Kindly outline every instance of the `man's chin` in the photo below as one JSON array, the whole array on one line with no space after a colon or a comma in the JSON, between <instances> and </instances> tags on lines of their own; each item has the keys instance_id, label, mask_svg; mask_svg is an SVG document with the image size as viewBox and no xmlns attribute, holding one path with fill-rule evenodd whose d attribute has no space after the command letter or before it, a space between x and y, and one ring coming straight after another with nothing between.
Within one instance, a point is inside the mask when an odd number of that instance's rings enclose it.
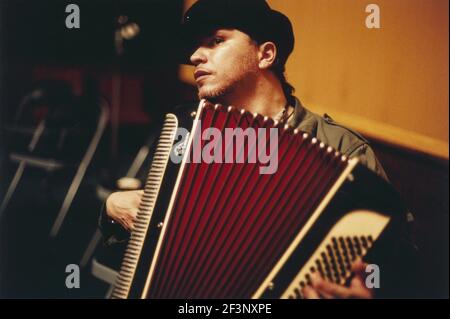
<instances>
[{"instance_id":1,"label":"man's chin","mask_svg":"<svg viewBox=\"0 0 450 319\"><path fill-rule=\"evenodd\" d=\"M226 91L225 89L221 89L215 88L216 89L210 88L200 88L198 94L199 99L205 99L211 101L216 101L225 95Z\"/></svg>"}]
</instances>

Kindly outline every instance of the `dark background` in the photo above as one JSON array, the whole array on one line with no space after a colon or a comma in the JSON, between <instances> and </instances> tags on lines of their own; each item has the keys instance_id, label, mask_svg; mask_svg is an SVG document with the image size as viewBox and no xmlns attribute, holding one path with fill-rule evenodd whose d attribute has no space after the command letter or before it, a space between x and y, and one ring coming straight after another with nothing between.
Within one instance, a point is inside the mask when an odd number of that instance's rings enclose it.
<instances>
[{"instance_id":1,"label":"dark background","mask_svg":"<svg viewBox=\"0 0 450 319\"><path fill-rule=\"evenodd\" d=\"M95 231L103 200L95 195L99 184L110 191L115 189L114 181L125 174L141 146L145 144L151 132L155 130L159 119L177 105L196 100L195 88L178 81L178 45L177 28L182 15L183 2L179 0L123 1L75 1L80 9L80 29L66 29L65 22L67 15L64 8L73 1L12 1L0 0L0 66L1 70L0 89L0 118L1 122L0 149L1 172L0 195L2 200L18 166L9 160L9 153L20 150L32 138L29 133L11 134L7 129L14 121L22 99L37 87L51 87L58 83L69 87L75 97L82 97L82 101L73 102L83 104L86 112L76 124L86 131L87 141L76 137L66 141L65 148L56 150L46 145L38 145L35 153L40 156L69 162L83 154L96 124L98 103L100 96L110 110L114 98L113 77L120 77L121 91L117 143L114 149L110 120L59 233L56 238L50 238L49 233L76 169L76 165L57 173L27 167L1 221L0 296L11 298L55 298L104 297L108 285L92 276L90 264L81 269L81 288L69 290L65 286L66 264L78 264ZM119 16L127 16L129 21L139 24L140 32L134 39L124 41L124 53L119 56L116 50L114 38ZM48 105L29 106L26 124L35 127L39 118L49 114ZM66 156L69 148L74 158ZM60 138L60 132L55 130L54 134ZM92 123L85 119L92 115Z\"/></svg>"}]
</instances>

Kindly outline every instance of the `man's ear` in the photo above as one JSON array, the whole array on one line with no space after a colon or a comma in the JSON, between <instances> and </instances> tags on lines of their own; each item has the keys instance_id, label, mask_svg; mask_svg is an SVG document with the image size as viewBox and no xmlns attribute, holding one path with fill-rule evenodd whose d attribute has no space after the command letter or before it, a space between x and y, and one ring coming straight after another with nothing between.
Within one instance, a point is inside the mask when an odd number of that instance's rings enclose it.
<instances>
[{"instance_id":1,"label":"man's ear","mask_svg":"<svg viewBox=\"0 0 450 319\"><path fill-rule=\"evenodd\" d=\"M272 42L265 42L259 46L259 51L258 55L259 59L259 65L260 69L268 69L276 63L277 54L277 50L276 45Z\"/></svg>"}]
</instances>

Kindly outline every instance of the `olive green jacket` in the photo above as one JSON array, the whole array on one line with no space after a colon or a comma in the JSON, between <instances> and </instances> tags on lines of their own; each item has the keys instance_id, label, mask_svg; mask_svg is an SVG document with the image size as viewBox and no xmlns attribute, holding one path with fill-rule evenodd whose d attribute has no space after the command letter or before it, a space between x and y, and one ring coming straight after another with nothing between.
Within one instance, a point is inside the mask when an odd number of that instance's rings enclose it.
<instances>
[{"instance_id":1,"label":"olive green jacket","mask_svg":"<svg viewBox=\"0 0 450 319\"><path fill-rule=\"evenodd\" d=\"M310 111L304 107L297 98L294 109L294 113L288 121L289 125L313 136L327 145L332 147L348 157L358 157L361 163L387 180L387 177L380 163L376 157L374 152L370 146L368 141L358 133L335 122L331 117L326 114L323 117Z\"/></svg>"}]
</instances>

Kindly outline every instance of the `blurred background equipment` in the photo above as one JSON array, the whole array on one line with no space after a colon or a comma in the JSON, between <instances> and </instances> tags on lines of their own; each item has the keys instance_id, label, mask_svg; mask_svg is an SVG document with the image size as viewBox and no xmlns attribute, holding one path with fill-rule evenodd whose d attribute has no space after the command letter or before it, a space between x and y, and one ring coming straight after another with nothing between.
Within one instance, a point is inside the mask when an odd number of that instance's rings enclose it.
<instances>
[{"instance_id":1,"label":"blurred background equipment","mask_svg":"<svg viewBox=\"0 0 450 319\"><path fill-rule=\"evenodd\" d=\"M119 116L121 104L122 90L122 57L124 53L124 42L132 39L139 35L140 29L137 23L129 21L128 15L120 15L117 19L117 26L115 32L114 40L116 57L115 69L112 78L112 100L111 107L112 105L111 128L111 156L113 161L117 160L119 125Z\"/></svg>"},{"instance_id":2,"label":"blurred background equipment","mask_svg":"<svg viewBox=\"0 0 450 319\"><path fill-rule=\"evenodd\" d=\"M14 274L8 273L7 283L20 286L21 280L33 280L23 275L27 266L38 261L42 276L38 281L46 278L47 272L59 262L59 256L70 256L69 252L59 253L67 248L66 243L67 238L60 241L55 239L62 229L66 231L63 237L71 230L64 222L69 213L76 215L72 218L86 220L79 210L79 202L93 203L83 192L88 192L93 182L88 180L94 178L94 173L86 174L92 163L108 121L108 108L105 100L98 96L92 82L85 80L82 95L74 95L71 86L63 81L50 80L37 82L21 101L10 125L3 126L3 134L7 142L4 146L6 157L4 181L10 183L2 195L1 212L2 239L15 244L1 253L6 262L6 271L15 269ZM80 240L83 236L78 236L75 240Z\"/></svg>"},{"instance_id":3,"label":"blurred background equipment","mask_svg":"<svg viewBox=\"0 0 450 319\"><path fill-rule=\"evenodd\" d=\"M0 209L0 217L8 207L9 202L13 196L22 176L27 168L41 170L54 175L58 172L71 166L76 167L74 176L71 182L52 230L52 236L56 236L94 154L104 131L108 117L108 109L103 104L99 110L87 97L78 100L72 93L69 84L59 81L46 81L38 84L22 100L11 126L5 126L5 135L8 142L7 151L12 170L16 163L17 168L1 204Z\"/></svg>"},{"instance_id":4,"label":"blurred background equipment","mask_svg":"<svg viewBox=\"0 0 450 319\"><path fill-rule=\"evenodd\" d=\"M69 1L37 1L0 1L0 204L2 208L0 228L0 296L11 297L63 298L104 297L110 284L96 278L103 275L90 266L96 263L108 265L108 261L117 262L121 258L101 257L112 253L104 248L97 227L99 214L106 195L115 190L138 187L139 170L145 171L151 151L147 143L162 116L180 103L195 100L195 87L178 81L178 65L176 61L176 33L182 12L183 1L147 0L122 0L78 1L81 17L81 29L67 29L64 23L66 16L65 8ZM83 279L80 289L66 289L65 284L65 266L74 263L80 265Z\"/></svg>"}]
</instances>

